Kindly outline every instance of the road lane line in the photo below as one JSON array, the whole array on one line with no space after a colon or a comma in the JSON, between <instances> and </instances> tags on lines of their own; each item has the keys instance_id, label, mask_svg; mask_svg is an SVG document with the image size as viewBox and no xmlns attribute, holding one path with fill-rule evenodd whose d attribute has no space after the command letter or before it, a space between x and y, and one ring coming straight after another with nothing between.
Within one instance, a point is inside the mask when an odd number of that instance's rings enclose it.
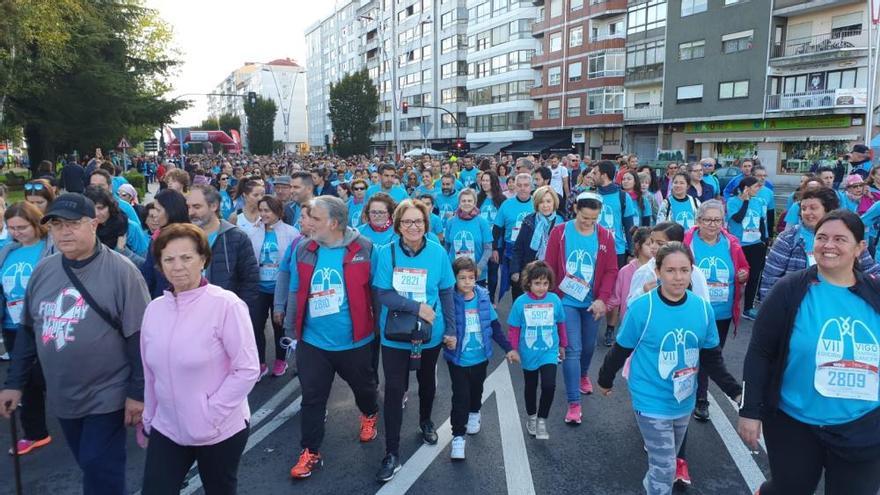
<instances>
[{"instance_id":1,"label":"road lane line","mask_svg":"<svg viewBox=\"0 0 880 495\"><path fill-rule=\"evenodd\" d=\"M732 424L711 393L708 395L710 415L712 418L711 423L718 433L746 483L752 493L756 491L766 479L763 473L753 458L750 450L741 440Z\"/></svg>"},{"instance_id":2,"label":"road lane line","mask_svg":"<svg viewBox=\"0 0 880 495\"><path fill-rule=\"evenodd\" d=\"M497 369L500 373L497 387L495 388L505 472L507 484L507 491L509 495L535 495L535 490L526 445L521 424L522 420L516 403L515 394L507 363L505 362Z\"/></svg>"}]
</instances>

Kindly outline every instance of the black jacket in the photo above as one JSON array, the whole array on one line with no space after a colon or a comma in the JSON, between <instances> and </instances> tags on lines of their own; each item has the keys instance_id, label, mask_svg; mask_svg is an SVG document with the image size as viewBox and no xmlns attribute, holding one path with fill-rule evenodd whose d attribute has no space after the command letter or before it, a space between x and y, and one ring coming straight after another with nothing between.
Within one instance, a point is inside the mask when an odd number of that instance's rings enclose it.
<instances>
[{"instance_id":1,"label":"black jacket","mask_svg":"<svg viewBox=\"0 0 880 495\"><path fill-rule=\"evenodd\" d=\"M811 286L818 282L816 265L806 269L788 274L779 280L768 293L762 305L766 310L760 311L753 326L752 335L744 363L744 382L743 405L739 413L743 418L762 419L775 413L779 404L783 373L787 363L789 344L793 330L795 318L803 300ZM867 302L875 311L880 312L880 281L855 271L856 283L850 291Z\"/></svg>"},{"instance_id":2,"label":"black jacket","mask_svg":"<svg viewBox=\"0 0 880 495\"><path fill-rule=\"evenodd\" d=\"M523 219L518 236L514 244L512 255L509 266L509 274L515 274L520 273L525 266L530 262L535 261L537 252L531 249L530 245L535 228L536 213L531 213ZM558 216L554 215L553 220L548 231L548 239L550 229L551 231L558 221Z\"/></svg>"},{"instance_id":3,"label":"black jacket","mask_svg":"<svg viewBox=\"0 0 880 495\"><path fill-rule=\"evenodd\" d=\"M67 192L72 192L81 193L84 191L85 175L85 171L83 167L75 163L69 163L63 167L61 171L60 184Z\"/></svg>"}]
</instances>

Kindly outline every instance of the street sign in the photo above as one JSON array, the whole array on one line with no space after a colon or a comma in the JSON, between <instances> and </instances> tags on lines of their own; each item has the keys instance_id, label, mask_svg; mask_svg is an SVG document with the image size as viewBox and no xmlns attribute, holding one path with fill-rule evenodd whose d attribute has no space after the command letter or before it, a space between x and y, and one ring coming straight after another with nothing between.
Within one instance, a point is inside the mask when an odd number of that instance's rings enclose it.
<instances>
[{"instance_id":1,"label":"street sign","mask_svg":"<svg viewBox=\"0 0 880 495\"><path fill-rule=\"evenodd\" d=\"M421 131L423 139L427 139L429 135L432 128L432 124L429 120L424 120L421 124Z\"/></svg>"},{"instance_id":2,"label":"street sign","mask_svg":"<svg viewBox=\"0 0 880 495\"><path fill-rule=\"evenodd\" d=\"M156 139L148 139L143 142L144 150L144 151L149 152L153 152L158 151L158 140Z\"/></svg>"},{"instance_id":3,"label":"street sign","mask_svg":"<svg viewBox=\"0 0 880 495\"><path fill-rule=\"evenodd\" d=\"M131 147L128 141L123 137L120 141L117 146L118 149L123 149L123 150L131 148Z\"/></svg>"}]
</instances>

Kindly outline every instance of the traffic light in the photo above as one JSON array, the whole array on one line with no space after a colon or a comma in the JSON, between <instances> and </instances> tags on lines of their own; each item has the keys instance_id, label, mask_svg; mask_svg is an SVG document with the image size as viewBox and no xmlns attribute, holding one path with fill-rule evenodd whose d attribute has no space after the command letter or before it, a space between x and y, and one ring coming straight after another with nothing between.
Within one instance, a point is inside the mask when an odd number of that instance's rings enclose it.
<instances>
[{"instance_id":1,"label":"traffic light","mask_svg":"<svg viewBox=\"0 0 880 495\"><path fill-rule=\"evenodd\" d=\"M257 97L256 92L248 92L247 95L247 100L250 106L255 106L257 102Z\"/></svg>"},{"instance_id":2,"label":"traffic light","mask_svg":"<svg viewBox=\"0 0 880 495\"><path fill-rule=\"evenodd\" d=\"M408 113L409 103L405 101L403 102L402 103L402 114L406 114Z\"/></svg>"},{"instance_id":3,"label":"traffic light","mask_svg":"<svg viewBox=\"0 0 880 495\"><path fill-rule=\"evenodd\" d=\"M463 148L463 142L459 139L458 141L457 139L455 146L458 151L461 151Z\"/></svg>"}]
</instances>

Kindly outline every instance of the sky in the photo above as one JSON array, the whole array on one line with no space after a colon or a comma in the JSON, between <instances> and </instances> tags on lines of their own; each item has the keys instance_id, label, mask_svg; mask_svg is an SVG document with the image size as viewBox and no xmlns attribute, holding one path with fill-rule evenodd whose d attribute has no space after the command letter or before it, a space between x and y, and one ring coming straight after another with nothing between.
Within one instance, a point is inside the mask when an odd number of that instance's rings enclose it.
<instances>
[{"instance_id":1,"label":"sky","mask_svg":"<svg viewBox=\"0 0 880 495\"><path fill-rule=\"evenodd\" d=\"M306 65L305 29L316 21L331 13L333 8L333 0L251 0L243 1L221 0L146 0L146 6L157 10L164 21L171 25L174 33L174 47L178 49L183 62L171 80L173 88L168 96L173 97L188 93L209 93L230 73L247 62L268 62L275 59L290 57L302 65ZM197 125L207 117L207 96L194 96L189 98L193 105L177 116L174 125Z\"/></svg>"}]
</instances>

